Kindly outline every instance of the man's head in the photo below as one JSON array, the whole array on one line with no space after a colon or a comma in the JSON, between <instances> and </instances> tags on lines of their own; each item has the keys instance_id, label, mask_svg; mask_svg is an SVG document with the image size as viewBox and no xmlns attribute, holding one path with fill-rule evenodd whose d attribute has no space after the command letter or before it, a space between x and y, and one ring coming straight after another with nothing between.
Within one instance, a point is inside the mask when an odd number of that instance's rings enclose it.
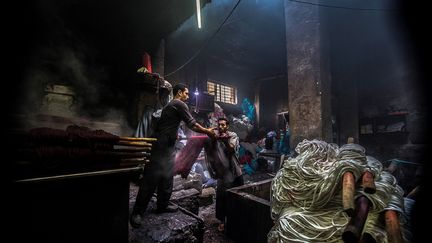
<instances>
[{"instance_id":1,"label":"man's head","mask_svg":"<svg viewBox=\"0 0 432 243\"><path fill-rule=\"evenodd\" d=\"M220 133L224 133L228 130L229 126L229 121L225 118L219 118L218 121L218 129Z\"/></svg>"},{"instance_id":2,"label":"man's head","mask_svg":"<svg viewBox=\"0 0 432 243\"><path fill-rule=\"evenodd\" d=\"M184 102L188 100L189 98L189 92L186 84L179 83L175 85L173 89L173 94L175 99L179 99Z\"/></svg>"}]
</instances>

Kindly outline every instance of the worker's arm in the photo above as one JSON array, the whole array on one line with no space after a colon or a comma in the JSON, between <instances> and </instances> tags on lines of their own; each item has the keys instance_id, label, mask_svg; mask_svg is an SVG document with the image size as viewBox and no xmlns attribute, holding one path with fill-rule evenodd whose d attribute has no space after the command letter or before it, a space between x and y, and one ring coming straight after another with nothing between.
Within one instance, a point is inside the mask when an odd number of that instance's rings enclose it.
<instances>
[{"instance_id":1,"label":"worker's arm","mask_svg":"<svg viewBox=\"0 0 432 243\"><path fill-rule=\"evenodd\" d=\"M207 135L212 138L215 138L215 133L213 128L205 128L198 123L196 122L191 128L190 126L191 130L192 130L199 133L203 133Z\"/></svg>"},{"instance_id":2,"label":"worker's arm","mask_svg":"<svg viewBox=\"0 0 432 243\"><path fill-rule=\"evenodd\" d=\"M227 148L230 153L236 153L238 149L239 145L239 139L236 133L231 132L228 134L227 132L226 136L222 136L219 138L223 141Z\"/></svg>"},{"instance_id":3,"label":"worker's arm","mask_svg":"<svg viewBox=\"0 0 432 243\"><path fill-rule=\"evenodd\" d=\"M176 109L177 109L179 113L181 118L190 129L196 132L205 134L212 138L215 138L215 133L213 129L214 128L206 128L202 126L194 119L185 103L180 101L180 102L175 103Z\"/></svg>"}]
</instances>

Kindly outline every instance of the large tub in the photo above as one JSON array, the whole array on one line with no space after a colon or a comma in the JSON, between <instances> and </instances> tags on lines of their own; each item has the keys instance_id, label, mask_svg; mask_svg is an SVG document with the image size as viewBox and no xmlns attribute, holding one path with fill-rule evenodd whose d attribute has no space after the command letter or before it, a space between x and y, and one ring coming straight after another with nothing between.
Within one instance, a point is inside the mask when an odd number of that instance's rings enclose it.
<instances>
[{"instance_id":1,"label":"large tub","mask_svg":"<svg viewBox=\"0 0 432 243\"><path fill-rule=\"evenodd\" d=\"M241 242L254 243L263 243L267 242L267 234L273 225L270 213L270 192L272 179L269 179L249 184L227 190L227 201L228 207L226 227L226 232L229 238L239 243Z\"/></svg>"}]
</instances>

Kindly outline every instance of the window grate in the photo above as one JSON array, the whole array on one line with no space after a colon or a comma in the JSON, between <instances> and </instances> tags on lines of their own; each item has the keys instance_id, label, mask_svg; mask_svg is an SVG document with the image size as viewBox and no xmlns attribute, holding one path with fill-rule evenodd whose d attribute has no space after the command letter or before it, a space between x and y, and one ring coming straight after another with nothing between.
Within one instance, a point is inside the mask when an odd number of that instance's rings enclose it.
<instances>
[{"instance_id":1,"label":"window grate","mask_svg":"<svg viewBox=\"0 0 432 243\"><path fill-rule=\"evenodd\" d=\"M237 91L236 87L223 84L217 83L213 81L208 81L207 84L207 92L215 97L215 101L232 104L237 104Z\"/></svg>"}]
</instances>

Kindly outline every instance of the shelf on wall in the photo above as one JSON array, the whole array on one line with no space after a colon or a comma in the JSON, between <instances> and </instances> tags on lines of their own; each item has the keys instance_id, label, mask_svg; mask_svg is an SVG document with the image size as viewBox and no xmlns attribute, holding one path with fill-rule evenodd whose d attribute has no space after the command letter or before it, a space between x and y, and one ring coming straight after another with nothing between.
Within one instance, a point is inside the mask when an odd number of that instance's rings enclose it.
<instances>
[{"instance_id":1,"label":"shelf on wall","mask_svg":"<svg viewBox=\"0 0 432 243\"><path fill-rule=\"evenodd\" d=\"M406 129L406 118L407 112L399 112L397 113L390 113L386 115L374 117L366 118L361 118L359 126L360 131L359 132L360 135L365 135L388 134L403 134L410 133Z\"/></svg>"}]
</instances>

